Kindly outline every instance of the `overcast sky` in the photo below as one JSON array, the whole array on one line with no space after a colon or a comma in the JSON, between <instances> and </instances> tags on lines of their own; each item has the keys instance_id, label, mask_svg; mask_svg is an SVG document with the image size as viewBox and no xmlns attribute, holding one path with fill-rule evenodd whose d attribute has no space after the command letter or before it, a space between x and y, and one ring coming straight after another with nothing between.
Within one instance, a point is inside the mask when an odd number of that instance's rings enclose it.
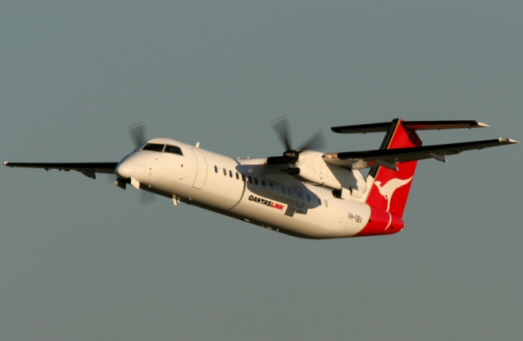
<instances>
[{"instance_id":1,"label":"overcast sky","mask_svg":"<svg viewBox=\"0 0 523 341\"><path fill-rule=\"evenodd\" d=\"M405 215L406 229L397 235L325 241L309 241L283 235L187 205L175 206L164 197L147 206L139 206L139 192L133 188L122 191L103 176L94 181L76 172L0 168L0 339L5 340L369 340L520 340L523 333L522 250L523 234L522 183L523 147L519 145L470 152L450 157L448 165L431 159L420 162ZM329 152L377 149L382 135L336 135L329 130L331 126L389 121L397 117L410 120L473 119L492 125L490 129L420 133L426 145L507 137L523 141L523 2L458 2L334 2L316 1L272 2L14 1L0 1L0 161L118 161L134 148L126 128L139 121L146 121L148 137L169 137L234 157L280 155L283 150L269 123L285 114L291 121L294 141L299 144L320 128L325 133Z\"/></svg>"}]
</instances>

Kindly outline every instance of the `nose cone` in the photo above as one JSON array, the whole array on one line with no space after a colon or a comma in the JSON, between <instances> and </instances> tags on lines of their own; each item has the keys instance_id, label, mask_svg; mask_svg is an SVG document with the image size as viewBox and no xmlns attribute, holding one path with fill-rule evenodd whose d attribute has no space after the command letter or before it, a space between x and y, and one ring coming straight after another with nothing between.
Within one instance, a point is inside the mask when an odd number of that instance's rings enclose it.
<instances>
[{"instance_id":1,"label":"nose cone","mask_svg":"<svg viewBox=\"0 0 523 341\"><path fill-rule=\"evenodd\" d=\"M116 168L116 172L117 176L126 179L131 178L134 173L135 169L135 167L134 163L129 160L124 160L118 164Z\"/></svg>"}]
</instances>

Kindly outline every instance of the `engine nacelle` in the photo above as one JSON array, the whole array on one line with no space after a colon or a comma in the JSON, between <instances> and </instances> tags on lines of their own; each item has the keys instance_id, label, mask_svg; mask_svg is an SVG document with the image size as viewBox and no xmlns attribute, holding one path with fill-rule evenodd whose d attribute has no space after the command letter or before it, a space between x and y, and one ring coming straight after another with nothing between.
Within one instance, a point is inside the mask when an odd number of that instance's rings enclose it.
<instances>
[{"instance_id":1,"label":"engine nacelle","mask_svg":"<svg viewBox=\"0 0 523 341\"><path fill-rule=\"evenodd\" d=\"M315 184L322 185L334 189L341 189L342 185L336 178L332 177L328 177L322 176L322 174L310 168L305 166L299 167L292 167L287 170L288 174L296 177L303 181L310 182Z\"/></svg>"},{"instance_id":2,"label":"engine nacelle","mask_svg":"<svg viewBox=\"0 0 523 341\"><path fill-rule=\"evenodd\" d=\"M323 159L323 154L315 151L303 151L300 155L299 161L292 167L287 170L288 174L296 177L303 181L305 181L331 188L335 190L347 189L349 191L343 191L345 197L346 193L351 193L350 196L361 198L367 189L366 181L362 174L357 170L352 170L326 163Z\"/></svg>"}]
</instances>

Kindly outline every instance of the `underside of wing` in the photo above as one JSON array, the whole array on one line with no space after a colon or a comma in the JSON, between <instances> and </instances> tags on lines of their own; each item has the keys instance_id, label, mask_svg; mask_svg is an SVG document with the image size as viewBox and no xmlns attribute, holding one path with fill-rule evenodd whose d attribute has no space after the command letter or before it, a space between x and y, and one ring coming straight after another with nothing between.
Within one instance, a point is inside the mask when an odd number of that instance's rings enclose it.
<instances>
[{"instance_id":1,"label":"underside of wing","mask_svg":"<svg viewBox=\"0 0 523 341\"><path fill-rule=\"evenodd\" d=\"M390 168L395 168L395 164L399 163L432 158L446 162L446 155L451 155L458 154L464 151L473 150L478 150L486 148L518 143L518 141L506 138L501 138L497 139L449 144L405 148L352 152L330 153L324 155L325 162L335 165L355 169L359 169L378 166L384 166Z\"/></svg>"},{"instance_id":2,"label":"underside of wing","mask_svg":"<svg viewBox=\"0 0 523 341\"><path fill-rule=\"evenodd\" d=\"M95 173L102 173L113 174L118 163L116 162L92 162L70 163L33 163L11 162L4 162L4 166L10 167L25 168L39 168L47 170L54 169L68 171L72 170L80 172L86 176L95 179L96 177Z\"/></svg>"}]
</instances>

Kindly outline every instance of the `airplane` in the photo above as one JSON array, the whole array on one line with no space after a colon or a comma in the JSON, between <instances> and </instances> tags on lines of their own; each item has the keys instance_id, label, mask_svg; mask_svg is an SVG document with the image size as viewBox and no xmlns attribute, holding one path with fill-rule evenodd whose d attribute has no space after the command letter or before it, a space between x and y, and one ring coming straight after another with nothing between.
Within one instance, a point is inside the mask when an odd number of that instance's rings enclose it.
<instances>
[{"instance_id":1,"label":"airplane","mask_svg":"<svg viewBox=\"0 0 523 341\"><path fill-rule=\"evenodd\" d=\"M95 180L97 173L116 174L116 186L125 190L128 184L138 189L172 199L175 206L181 202L247 222L274 231L305 239L328 239L395 234L403 230L405 224L403 219L418 160L431 159L447 162L447 156L470 150L520 143L508 138L425 146L416 132L428 130L485 128L490 127L482 122L461 120L439 121L405 121L398 118L389 122L331 127L332 131L339 134L386 133L378 150L325 153L317 151L323 144L323 135L316 133L301 147L294 149L291 143L289 125L286 117L273 122L273 127L285 148L283 155L260 158L235 159L200 148L199 143L195 146L168 138L154 138L146 140L143 123L130 129L137 148L118 162L72 163L32 163L4 162L5 166L14 167L73 170ZM369 169L365 177L361 169Z\"/></svg>"}]
</instances>

